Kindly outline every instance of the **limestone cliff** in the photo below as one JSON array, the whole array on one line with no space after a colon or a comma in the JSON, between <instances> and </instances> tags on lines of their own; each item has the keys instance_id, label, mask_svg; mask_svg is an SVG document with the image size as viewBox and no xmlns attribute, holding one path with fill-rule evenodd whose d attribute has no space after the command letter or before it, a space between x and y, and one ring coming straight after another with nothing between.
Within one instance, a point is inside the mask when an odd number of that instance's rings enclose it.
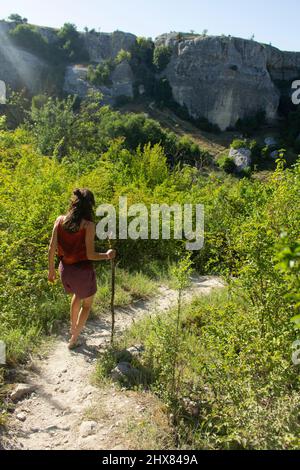
<instances>
[{"instance_id":1,"label":"limestone cliff","mask_svg":"<svg viewBox=\"0 0 300 470\"><path fill-rule=\"evenodd\" d=\"M289 82L295 79L300 79L300 53L283 52L271 46L261 44L254 41L231 37L217 37L171 33L157 37L155 46L164 45L170 47L172 54L166 69L158 75L167 78L172 89L174 100L186 107L193 118L204 117L214 124L218 125L222 130L235 125L238 119L254 115L263 110L269 120L276 118L282 89L281 83L285 83L285 93L289 88ZM33 94L43 92L45 83L49 84L55 75L61 82L61 88L67 93L76 94L83 98L93 86L87 81L87 64L63 64L61 79L47 62L24 49L13 45L10 40L8 32L16 24L0 21L0 79L13 88L25 87ZM88 54L90 64L98 64L109 59L115 59L121 49L131 51L137 39L133 34L117 31L113 33L99 33L93 32L81 33L84 46ZM141 77L135 77L129 61L125 60L113 68L108 86L95 87L103 93L105 102L113 105L119 96L133 98L135 81L141 88ZM39 31L50 44L58 40L55 28L37 27ZM147 77L154 74L149 68Z\"/></svg>"},{"instance_id":2,"label":"limestone cliff","mask_svg":"<svg viewBox=\"0 0 300 470\"><path fill-rule=\"evenodd\" d=\"M49 84L53 80L51 68L46 62L26 50L12 44L8 34L10 29L14 28L17 24L0 21L0 79L14 89L26 88L32 95L45 91L45 83ZM99 63L108 59L114 59L120 50L129 51L137 38L133 34L116 31L112 33L81 33L89 58L90 63ZM114 68L111 78L111 86L96 87L104 96L104 102L114 104L116 99L121 96L133 97L134 76L129 63L125 60ZM64 92L84 97L90 89L95 88L87 80L87 65L65 64L65 75L60 87ZM56 30L52 28L36 27L42 35L50 44L57 41Z\"/></svg>"},{"instance_id":3,"label":"limestone cliff","mask_svg":"<svg viewBox=\"0 0 300 470\"><path fill-rule=\"evenodd\" d=\"M22 49L14 47L10 42L6 34L9 28L8 24L4 22L0 22L0 79L13 89L27 88L31 94L38 94L42 89L42 83L49 71L49 67L44 61L32 54Z\"/></svg>"},{"instance_id":4,"label":"limestone cliff","mask_svg":"<svg viewBox=\"0 0 300 470\"><path fill-rule=\"evenodd\" d=\"M282 52L271 46L263 45L254 41L230 37L210 37L198 36L190 38L173 33L159 36L155 44L169 46L172 50L172 57L163 75L167 77L172 89L175 101L182 105L186 105L191 116L196 117L204 117L224 130L228 127L235 125L237 120L264 110L268 119L272 120L276 117L280 98L280 93L274 82L278 80L291 80L300 76L300 53Z\"/></svg>"}]
</instances>

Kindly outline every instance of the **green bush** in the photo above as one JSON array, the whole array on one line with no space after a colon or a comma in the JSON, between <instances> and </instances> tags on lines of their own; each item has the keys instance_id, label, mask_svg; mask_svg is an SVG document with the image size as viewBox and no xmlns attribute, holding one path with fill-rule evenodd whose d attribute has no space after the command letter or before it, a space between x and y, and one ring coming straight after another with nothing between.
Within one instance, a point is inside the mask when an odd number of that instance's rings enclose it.
<instances>
[{"instance_id":1,"label":"green bush","mask_svg":"<svg viewBox=\"0 0 300 470\"><path fill-rule=\"evenodd\" d=\"M87 75L87 80L94 85L101 86L107 85L106 86L113 84L112 83L111 78L111 74L114 68L114 63L110 60L105 60L99 64L95 67L91 65L89 65Z\"/></svg>"},{"instance_id":2,"label":"green bush","mask_svg":"<svg viewBox=\"0 0 300 470\"><path fill-rule=\"evenodd\" d=\"M26 24L18 24L15 28L9 31L9 35L11 39L16 46L21 47L33 53L42 57L47 57L48 53L48 43L35 26L30 25Z\"/></svg>"},{"instance_id":3,"label":"green bush","mask_svg":"<svg viewBox=\"0 0 300 470\"><path fill-rule=\"evenodd\" d=\"M83 38L82 38L75 25L70 23L65 23L63 27L58 31L57 35L59 48L62 52L66 60L70 62L85 62L89 61L89 56L84 44Z\"/></svg>"},{"instance_id":4,"label":"green bush","mask_svg":"<svg viewBox=\"0 0 300 470\"><path fill-rule=\"evenodd\" d=\"M27 18L25 18L23 17L18 14L11 14L8 18L8 20L17 24L26 24L28 22Z\"/></svg>"},{"instance_id":5,"label":"green bush","mask_svg":"<svg viewBox=\"0 0 300 470\"><path fill-rule=\"evenodd\" d=\"M130 62L131 58L132 57L130 52L123 49L121 49L118 53L115 59L115 64L119 64L123 62L124 61L126 61Z\"/></svg>"},{"instance_id":6,"label":"green bush","mask_svg":"<svg viewBox=\"0 0 300 470\"><path fill-rule=\"evenodd\" d=\"M167 66L171 58L172 54L172 49L169 47L165 46L161 45L163 46L158 46L154 48L153 62L155 67L158 72L162 72Z\"/></svg>"},{"instance_id":7,"label":"green bush","mask_svg":"<svg viewBox=\"0 0 300 470\"><path fill-rule=\"evenodd\" d=\"M235 164L234 159L228 156L224 156L218 159L218 163L219 167L225 171L227 173L234 173L236 169L236 165Z\"/></svg>"}]
</instances>

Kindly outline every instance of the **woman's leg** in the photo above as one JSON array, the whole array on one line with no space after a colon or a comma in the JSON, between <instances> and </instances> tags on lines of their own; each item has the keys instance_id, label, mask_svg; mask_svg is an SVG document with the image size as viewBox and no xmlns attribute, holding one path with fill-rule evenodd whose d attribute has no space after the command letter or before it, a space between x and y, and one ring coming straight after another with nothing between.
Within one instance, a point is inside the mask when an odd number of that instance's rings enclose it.
<instances>
[{"instance_id":1,"label":"woman's leg","mask_svg":"<svg viewBox=\"0 0 300 470\"><path fill-rule=\"evenodd\" d=\"M75 332L81 307L81 299L74 294L71 301L70 317L71 329L71 334L72 336Z\"/></svg>"},{"instance_id":2,"label":"woman's leg","mask_svg":"<svg viewBox=\"0 0 300 470\"><path fill-rule=\"evenodd\" d=\"M86 323L87 320L90 313L94 298L94 296L90 297L82 300L82 306L79 313L77 322L75 330L70 341L69 346L71 346L75 344Z\"/></svg>"}]
</instances>

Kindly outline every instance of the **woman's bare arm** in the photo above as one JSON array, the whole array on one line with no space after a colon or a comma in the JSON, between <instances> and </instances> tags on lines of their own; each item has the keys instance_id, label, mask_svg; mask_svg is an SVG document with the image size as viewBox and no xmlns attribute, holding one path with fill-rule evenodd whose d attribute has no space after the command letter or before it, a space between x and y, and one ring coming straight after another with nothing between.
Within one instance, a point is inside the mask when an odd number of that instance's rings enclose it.
<instances>
[{"instance_id":1,"label":"woman's bare arm","mask_svg":"<svg viewBox=\"0 0 300 470\"><path fill-rule=\"evenodd\" d=\"M95 236L96 232L94 223L91 222L87 224L86 231L86 236L85 240L86 244L86 252L88 260L94 261L109 260L114 258L115 256L115 250L109 250L105 253L97 253L95 250Z\"/></svg>"},{"instance_id":2,"label":"woman's bare arm","mask_svg":"<svg viewBox=\"0 0 300 470\"><path fill-rule=\"evenodd\" d=\"M57 220L54 225L48 251L48 267L49 271L48 278L49 282L54 282L56 277L55 266L55 259L57 248Z\"/></svg>"}]
</instances>

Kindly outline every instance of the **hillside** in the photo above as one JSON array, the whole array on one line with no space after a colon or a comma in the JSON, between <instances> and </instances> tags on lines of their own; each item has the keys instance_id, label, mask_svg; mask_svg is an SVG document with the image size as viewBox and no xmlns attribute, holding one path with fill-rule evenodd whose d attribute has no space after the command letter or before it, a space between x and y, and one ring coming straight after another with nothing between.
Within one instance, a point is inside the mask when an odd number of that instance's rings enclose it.
<instances>
[{"instance_id":1,"label":"hillside","mask_svg":"<svg viewBox=\"0 0 300 470\"><path fill-rule=\"evenodd\" d=\"M111 33L98 33L94 30L78 33L74 25L66 24L59 30L26 24L0 21L1 46L0 51L0 79L14 88L26 88L32 94L44 93L75 94L82 98L92 89L101 91L105 103L116 104L143 96L149 96L169 104L179 112L193 119L196 123L224 130L234 127L239 120L256 119L263 113L268 123L278 119L278 112L291 94L291 83L300 75L300 53L283 52L273 47L248 40L226 36L217 37L177 33L163 34L154 41L119 31Z\"/></svg>"},{"instance_id":2,"label":"hillside","mask_svg":"<svg viewBox=\"0 0 300 470\"><path fill-rule=\"evenodd\" d=\"M163 34L155 41L119 31L113 33L81 32L67 22L60 30L31 25L23 18L13 14L14 22L0 22L0 81L0 90L8 92L0 107L0 449L97 449L256 450L299 450L300 270L300 108L291 102L291 82L300 72L299 53L286 53L251 40L180 33Z\"/></svg>"}]
</instances>

